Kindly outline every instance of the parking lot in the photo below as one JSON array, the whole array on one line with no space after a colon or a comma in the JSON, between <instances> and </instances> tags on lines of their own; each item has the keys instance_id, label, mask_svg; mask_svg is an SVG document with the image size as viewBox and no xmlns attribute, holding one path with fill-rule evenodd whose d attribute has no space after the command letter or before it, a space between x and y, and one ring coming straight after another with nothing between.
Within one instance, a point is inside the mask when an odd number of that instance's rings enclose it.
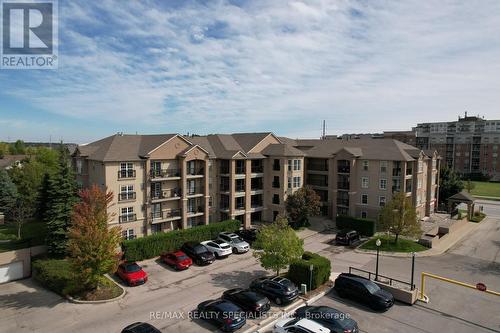
<instances>
[{"instance_id":1,"label":"parking lot","mask_svg":"<svg viewBox=\"0 0 500 333\"><path fill-rule=\"evenodd\" d=\"M187 315L202 301L217 298L227 289L238 287L246 288L253 279L266 274L250 252L218 260L208 266L193 266L185 271L177 272L155 260L148 260L141 263L150 276L147 283L137 287L125 287L127 292L124 298L115 302L103 304L73 304L39 286L31 278L0 285L0 332L118 332L128 324L138 321L150 322L164 332L215 332L214 326L199 320L191 320ZM367 332L500 332L499 299L473 290L461 288L436 281L430 281L426 289L431 301L427 304L420 303L410 307L399 303L385 313L378 313L355 303L339 298L333 291L315 303L331 306L350 314L358 323L361 330ZM498 254L500 234L500 219L494 215L444 255L434 257L418 258L416 266L418 287L420 271L431 272L471 283L483 281L493 290L500 290L500 267ZM305 248L328 257L331 261L333 271L340 272L347 271L349 266L370 270L375 269L375 256L356 252L348 248L329 244L334 234L311 234L305 238ZM409 279L410 263L407 258L384 257L380 259L380 273L405 280ZM256 321L250 319L241 332L251 327ZM273 306L272 312L279 312L281 308Z\"/></svg>"}]
</instances>

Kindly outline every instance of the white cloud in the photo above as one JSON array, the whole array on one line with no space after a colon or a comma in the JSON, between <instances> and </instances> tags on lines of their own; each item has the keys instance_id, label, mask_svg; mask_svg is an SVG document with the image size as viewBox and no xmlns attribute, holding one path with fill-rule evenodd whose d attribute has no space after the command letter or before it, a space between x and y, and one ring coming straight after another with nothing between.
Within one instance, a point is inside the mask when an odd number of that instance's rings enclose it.
<instances>
[{"instance_id":1,"label":"white cloud","mask_svg":"<svg viewBox=\"0 0 500 333\"><path fill-rule=\"evenodd\" d=\"M331 131L336 133L399 129L406 129L420 121L453 119L465 110L498 118L500 64L499 1L483 1L482 6L462 1L407 1L401 2L319 1L252 1L240 7L219 0L201 6L193 2L176 9L163 8L151 2L134 2L70 3L61 14L60 69L55 73L34 73L32 79L37 89L26 83L15 86L11 93L51 112L78 118L89 117L118 124L134 122L139 129L150 130L205 132L268 129L282 132L319 133L321 119L327 119Z\"/></svg>"}]
</instances>

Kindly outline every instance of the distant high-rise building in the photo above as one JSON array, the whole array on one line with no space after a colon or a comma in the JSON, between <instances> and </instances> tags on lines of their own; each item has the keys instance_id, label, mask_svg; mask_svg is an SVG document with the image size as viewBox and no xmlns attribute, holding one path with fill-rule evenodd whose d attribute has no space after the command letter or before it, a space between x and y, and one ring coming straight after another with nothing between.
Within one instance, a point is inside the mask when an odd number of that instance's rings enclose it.
<instances>
[{"instance_id":1,"label":"distant high-rise building","mask_svg":"<svg viewBox=\"0 0 500 333\"><path fill-rule=\"evenodd\" d=\"M487 120L478 116L468 116L466 111L464 118L459 117L457 121L446 122L424 123L418 124L415 129L416 133L416 146L422 149L434 149L438 151L443 160L443 165L446 165L460 173L469 176L487 175L492 180L500 180L500 166L498 156L500 141L500 120Z\"/></svg>"}]
</instances>

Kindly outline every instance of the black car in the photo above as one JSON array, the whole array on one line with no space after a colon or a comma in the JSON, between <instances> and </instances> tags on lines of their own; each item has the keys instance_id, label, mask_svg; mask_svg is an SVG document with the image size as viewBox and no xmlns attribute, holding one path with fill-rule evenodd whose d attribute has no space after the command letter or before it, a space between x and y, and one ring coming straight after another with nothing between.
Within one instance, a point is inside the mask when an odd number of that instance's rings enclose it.
<instances>
[{"instance_id":1,"label":"black car","mask_svg":"<svg viewBox=\"0 0 500 333\"><path fill-rule=\"evenodd\" d=\"M192 259L195 263L199 265L203 265L210 264L215 261L215 257L213 253L208 250L205 246L199 243L195 242L187 242L182 245L181 250Z\"/></svg>"},{"instance_id":2,"label":"black car","mask_svg":"<svg viewBox=\"0 0 500 333\"><path fill-rule=\"evenodd\" d=\"M255 242L257 236L258 230L253 228L249 228L251 229L243 229L236 231L236 234L245 241L251 244L254 242Z\"/></svg>"},{"instance_id":3,"label":"black car","mask_svg":"<svg viewBox=\"0 0 500 333\"><path fill-rule=\"evenodd\" d=\"M375 283L363 277L352 274L342 273L336 278L334 288L340 297L353 299L370 307L375 310L386 310L394 304L394 298L391 293L382 289Z\"/></svg>"},{"instance_id":4,"label":"black car","mask_svg":"<svg viewBox=\"0 0 500 333\"><path fill-rule=\"evenodd\" d=\"M335 239L336 243L336 244L349 245L359 241L360 237L358 232L354 230L349 230L345 229L338 232Z\"/></svg>"},{"instance_id":5,"label":"black car","mask_svg":"<svg viewBox=\"0 0 500 333\"><path fill-rule=\"evenodd\" d=\"M277 276L272 278L266 277L259 278L253 281L250 286L250 289L266 296L273 301L278 305L291 302L297 298L299 293L298 289L289 279Z\"/></svg>"},{"instance_id":6,"label":"black car","mask_svg":"<svg viewBox=\"0 0 500 333\"><path fill-rule=\"evenodd\" d=\"M160 333L162 332L153 326L147 323L141 322L136 322L124 328L121 332L122 333Z\"/></svg>"},{"instance_id":7,"label":"black car","mask_svg":"<svg viewBox=\"0 0 500 333\"><path fill-rule=\"evenodd\" d=\"M268 298L262 295L248 289L237 288L231 289L224 292L221 298L230 301L246 311L255 314L261 314L267 312L270 308L270 302Z\"/></svg>"},{"instance_id":8,"label":"black car","mask_svg":"<svg viewBox=\"0 0 500 333\"><path fill-rule=\"evenodd\" d=\"M234 331L245 325L246 321L245 312L236 305L231 302L226 300L219 299L217 300L210 300L203 302L198 305L195 317L201 319L211 322L223 331Z\"/></svg>"},{"instance_id":9,"label":"black car","mask_svg":"<svg viewBox=\"0 0 500 333\"><path fill-rule=\"evenodd\" d=\"M294 317L301 318L305 318L316 322L324 326L329 329L333 333L341 333L348 332L355 333L359 332L358 326L356 321L352 320L349 315L342 312L336 309L326 306L304 306L296 310Z\"/></svg>"}]
</instances>

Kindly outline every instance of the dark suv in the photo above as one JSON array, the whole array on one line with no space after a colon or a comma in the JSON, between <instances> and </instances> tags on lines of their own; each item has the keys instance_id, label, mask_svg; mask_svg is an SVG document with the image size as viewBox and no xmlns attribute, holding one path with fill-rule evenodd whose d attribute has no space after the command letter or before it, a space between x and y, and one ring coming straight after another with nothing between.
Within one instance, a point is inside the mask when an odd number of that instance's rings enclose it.
<instances>
[{"instance_id":1,"label":"dark suv","mask_svg":"<svg viewBox=\"0 0 500 333\"><path fill-rule=\"evenodd\" d=\"M353 230L340 230L337 234L335 239L336 243L336 244L343 245L350 245L360 240L360 237L357 231Z\"/></svg>"},{"instance_id":2,"label":"dark suv","mask_svg":"<svg viewBox=\"0 0 500 333\"><path fill-rule=\"evenodd\" d=\"M298 297L298 289L289 279L277 276L272 278L266 277L259 278L253 281L250 285L250 289L266 296L273 301L278 305L291 302Z\"/></svg>"},{"instance_id":3,"label":"dark suv","mask_svg":"<svg viewBox=\"0 0 500 333\"><path fill-rule=\"evenodd\" d=\"M352 299L364 304L375 310L386 310L394 304L394 298L391 293L382 289L375 283L363 277L352 274L342 273L336 278L334 288L340 297Z\"/></svg>"},{"instance_id":4,"label":"dark suv","mask_svg":"<svg viewBox=\"0 0 500 333\"><path fill-rule=\"evenodd\" d=\"M196 315L199 318L211 322L222 330L230 332L234 331L245 325L246 321L245 312L236 305L229 301L220 299L218 300L211 300L200 303L197 308Z\"/></svg>"},{"instance_id":5,"label":"dark suv","mask_svg":"<svg viewBox=\"0 0 500 333\"><path fill-rule=\"evenodd\" d=\"M211 264L215 259L214 254L208 250L205 246L199 243L195 242L187 242L182 245L181 250L187 255L198 265L204 265Z\"/></svg>"},{"instance_id":6,"label":"dark suv","mask_svg":"<svg viewBox=\"0 0 500 333\"><path fill-rule=\"evenodd\" d=\"M270 302L268 298L253 291L246 289L238 288L234 288L224 292L221 298L232 302L240 307L244 310L250 313L255 314L261 314L267 312L270 308Z\"/></svg>"}]
</instances>

